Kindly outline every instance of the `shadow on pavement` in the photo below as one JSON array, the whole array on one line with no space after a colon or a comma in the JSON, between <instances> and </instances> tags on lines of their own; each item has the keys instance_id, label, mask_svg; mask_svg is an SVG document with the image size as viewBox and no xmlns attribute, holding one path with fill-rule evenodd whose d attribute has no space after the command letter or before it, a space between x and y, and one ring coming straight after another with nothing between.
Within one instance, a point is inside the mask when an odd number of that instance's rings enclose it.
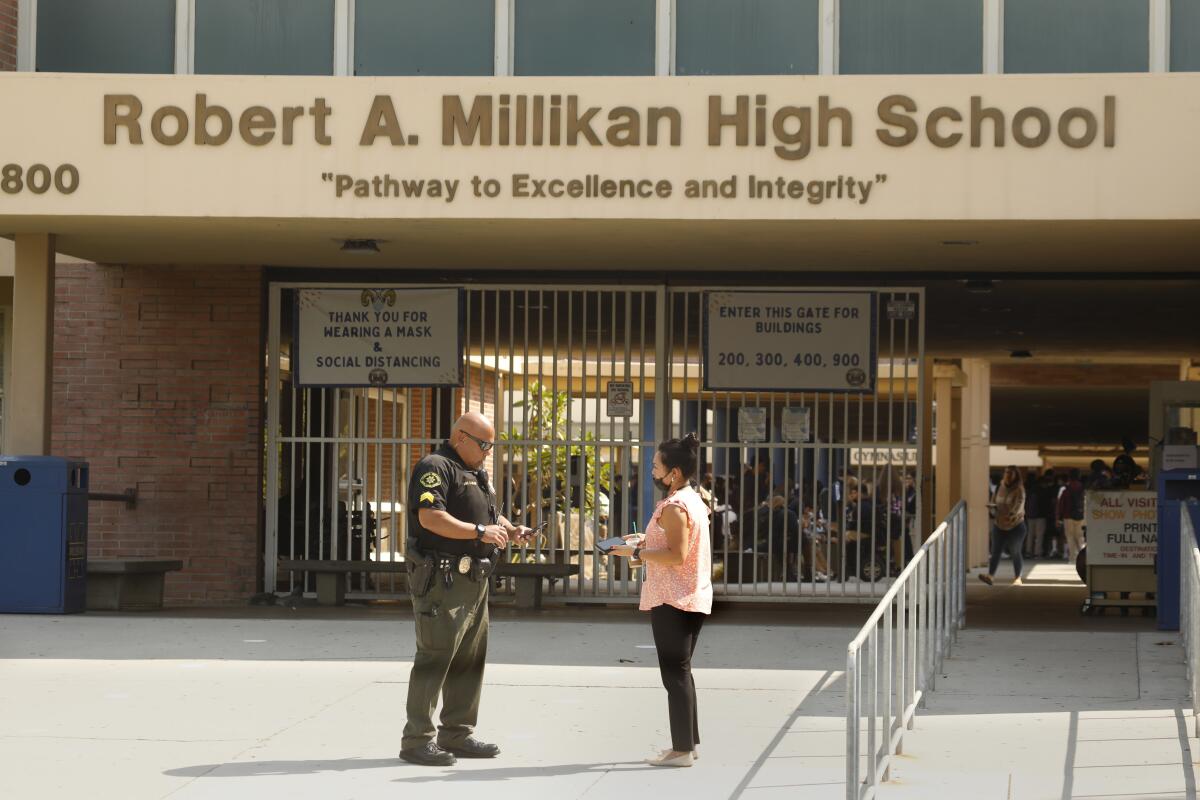
<instances>
[{"instance_id":1,"label":"shadow on pavement","mask_svg":"<svg viewBox=\"0 0 1200 800\"><path fill-rule=\"evenodd\" d=\"M238 778L242 777L313 774L387 768L405 764L397 758L381 759L348 758L286 761L245 761L198 765L165 770L163 774L175 777Z\"/></svg>"},{"instance_id":2,"label":"shadow on pavement","mask_svg":"<svg viewBox=\"0 0 1200 800\"><path fill-rule=\"evenodd\" d=\"M609 762L500 768L472 770L458 770L446 771L436 775L422 775L409 778L397 778L392 782L408 784L451 782L481 782L514 780L530 778L548 778L590 773L608 773L619 767L652 770L656 768L639 761L637 762ZM413 769L424 769L418 766Z\"/></svg>"}]
</instances>

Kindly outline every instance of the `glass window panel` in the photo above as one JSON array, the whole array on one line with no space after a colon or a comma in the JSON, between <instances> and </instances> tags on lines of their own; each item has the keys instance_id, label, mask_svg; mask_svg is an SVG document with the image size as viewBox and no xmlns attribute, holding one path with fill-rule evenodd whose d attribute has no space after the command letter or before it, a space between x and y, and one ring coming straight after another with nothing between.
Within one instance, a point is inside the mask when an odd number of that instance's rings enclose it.
<instances>
[{"instance_id":1,"label":"glass window panel","mask_svg":"<svg viewBox=\"0 0 1200 800\"><path fill-rule=\"evenodd\" d=\"M650 75L654 73L654 36L655 0L515 0L514 73L520 75Z\"/></svg>"},{"instance_id":2,"label":"glass window panel","mask_svg":"<svg viewBox=\"0 0 1200 800\"><path fill-rule=\"evenodd\" d=\"M490 75L494 73L494 0L355 0L355 75Z\"/></svg>"},{"instance_id":3,"label":"glass window panel","mask_svg":"<svg viewBox=\"0 0 1200 800\"><path fill-rule=\"evenodd\" d=\"M741 75L814 74L818 71L819 27L818 0L676 0L676 75Z\"/></svg>"},{"instance_id":4,"label":"glass window panel","mask_svg":"<svg viewBox=\"0 0 1200 800\"><path fill-rule=\"evenodd\" d=\"M1004 71L1010 73L1145 72L1148 68L1149 13L1147 0L1006 0L1004 26Z\"/></svg>"},{"instance_id":5,"label":"glass window panel","mask_svg":"<svg viewBox=\"0 0 1200 800\"><path fill-rule=\"evenodd\" d=\"M1175 0L1171 5L1170 69L1174 71L1200 71L1200 0Z\"/></svg>"},{"instance_id":6,"label":"glass window panel","mask_svg":"<svg viewBox=\"0 0 1200 800\"><path fill-rule=\"evenodd\" d=\"M843 74L974 74L982 72L983 10L982 0L841 0L839 15L839 72Z\"/></svg>"},{"instance_id":7,"label":"glass window panel","mask_svg":"<svg viewBox=\"0 0 1200 800\"><path fill-rule=\"evenodd\" d=\"M196 0L194 62L196 74L303 75L330 75L333 71L334 0Z\"/></svg>"},{"instance_id":8,"label":"glass window panel","mask_svg":"<svg viewBox=\"0 0 1200 800\"><path fill-rule=\"evenodd\" d=\"M175 0L39 0L37 8L36 70L46 72L131 73L174 73Z\"/></svg>"}]
</instances>

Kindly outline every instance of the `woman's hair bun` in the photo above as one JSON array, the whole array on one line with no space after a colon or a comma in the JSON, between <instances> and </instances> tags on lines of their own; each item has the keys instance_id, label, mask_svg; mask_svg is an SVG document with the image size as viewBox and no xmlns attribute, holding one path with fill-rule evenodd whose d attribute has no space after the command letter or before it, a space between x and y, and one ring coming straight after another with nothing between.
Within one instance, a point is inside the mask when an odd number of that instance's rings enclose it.
<instances>
[{"instance_id":1,"label":"woman's hair bun","mask_svg":"<svg viewBox=\"0 0 1200 800\"><path fill-rule=\"evenodd\" d=\"M684 445L693 450L699 450L699 440L695 432L690 432L683 437L682 442Z\"/></svg>"}]
</instances>

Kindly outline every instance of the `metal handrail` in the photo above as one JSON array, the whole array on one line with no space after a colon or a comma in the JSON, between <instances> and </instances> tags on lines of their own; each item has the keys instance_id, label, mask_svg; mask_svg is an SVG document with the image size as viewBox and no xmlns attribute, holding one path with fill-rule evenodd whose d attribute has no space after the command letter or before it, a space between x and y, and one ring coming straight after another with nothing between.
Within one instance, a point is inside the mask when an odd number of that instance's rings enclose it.
<instances>
[{"instance_id":1,"label":"metal handrail","mask_svg":"<svg viewBox=\"0 0 1200 800\"><path fill-rule=\"evenodd\" d=\"M1197 646L1200 642L1200 548L1197 543L1196 534L1187 503L1181 503L1180 548L1180 570L1181 578L1180 607L1180 632L1185 654L1189 692L1192 703L1195 735L1200 736L1200 718L1196 717L1197 699L1200 695L1200 653Z\"/></svg>"},{"instance_id":2,"label":"metal handrail","mask_svg":"<svg viewBox=\"0 0 1200 800\"><path fill-rule=\"evenodd\" d=\"M892 755L901 754L904 733L913 728L916 710L935 683L935 677L965 621L967 506L961 500L910 560L849 646L847 651L846 800L870 800L881 782L889 780ZM863 776L862 744L864 719L866 723L866 772ZM864 665L869 672L869 686L864 694Z\"/></svg>"}]
</instances>

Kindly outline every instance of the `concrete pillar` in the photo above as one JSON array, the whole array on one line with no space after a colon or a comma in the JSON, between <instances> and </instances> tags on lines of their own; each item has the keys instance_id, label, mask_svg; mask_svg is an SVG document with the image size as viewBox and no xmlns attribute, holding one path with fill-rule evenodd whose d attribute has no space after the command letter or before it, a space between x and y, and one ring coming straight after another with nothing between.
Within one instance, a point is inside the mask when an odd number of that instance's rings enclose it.
<instances>
[{"instance_id":1,"label":"concrete pillar","mask_svg":"<svg viewBox=\"0 0 1200 800\"><path fill-rule=\"evenodd\" d=\"M934 508L932 524L922 535L928 535L948 514L961 497L961 402L959 398L965 377L961 369L953 363L934 363L933 368L933 393L937 409L934 421L935 427L936 471Z\"/></svg>"},{"instance_id":2,"label":"concrete pillar","mask_svg":"<svg viewBox=\"0 0 1200 800\"><path fill-rule=\"evenodd\" d=\"M1185 359L1181 361L1180 376L1180 381L1187 382L1200 381L1200 363L1190 359ZM1200 421L1200 415L1195 408L1187 407L1180 407L1179 412L1179 424L1195 429Z\"/></svg>"},{"instance_id":3,"label":"concrete pillar","mask_svg":"<svg viewBox=\"0 0 1200 800\"><path fill-rule=\"evenodd\" d=\"M968 545L968 564L975 565L985 563L989 553L989 535L990 521L986 510L989 501L990 397L990 363L981 359L963 359L962 366L966 379L962 400L962 452L963 498L967 501L969 512Z\"/></svg>"},{"instance_id":4,"label":"concrete pillar","mask_svg":"<svg viewBox=\"0 0 1200 800\"><path fill-rule=\"evenodd\" d=\"M50 450L51 423L55 251L53 234L17 234L15 238L15 273L13 291L13 334L11 382L6 388L4 453L16 455L46 455Z\"/></svg>"},{"instance_id":5,"label":"concrete pillar","mask_svg":"<svg viewBox=\"0 0 1200 800\"><path fill-rule=\"evenodd\" d=\"M0 374L0 391L12 386L11 370L12 366L12 350L13 334L12 329L13 281L12 277L0 275L0 339L0 361L3 365ZM3 435L4 426L3 419L0 417L0 453L7 452ZM0 243L0 248L7 244L6 240Z\"/></svg>"}]
</instances>

